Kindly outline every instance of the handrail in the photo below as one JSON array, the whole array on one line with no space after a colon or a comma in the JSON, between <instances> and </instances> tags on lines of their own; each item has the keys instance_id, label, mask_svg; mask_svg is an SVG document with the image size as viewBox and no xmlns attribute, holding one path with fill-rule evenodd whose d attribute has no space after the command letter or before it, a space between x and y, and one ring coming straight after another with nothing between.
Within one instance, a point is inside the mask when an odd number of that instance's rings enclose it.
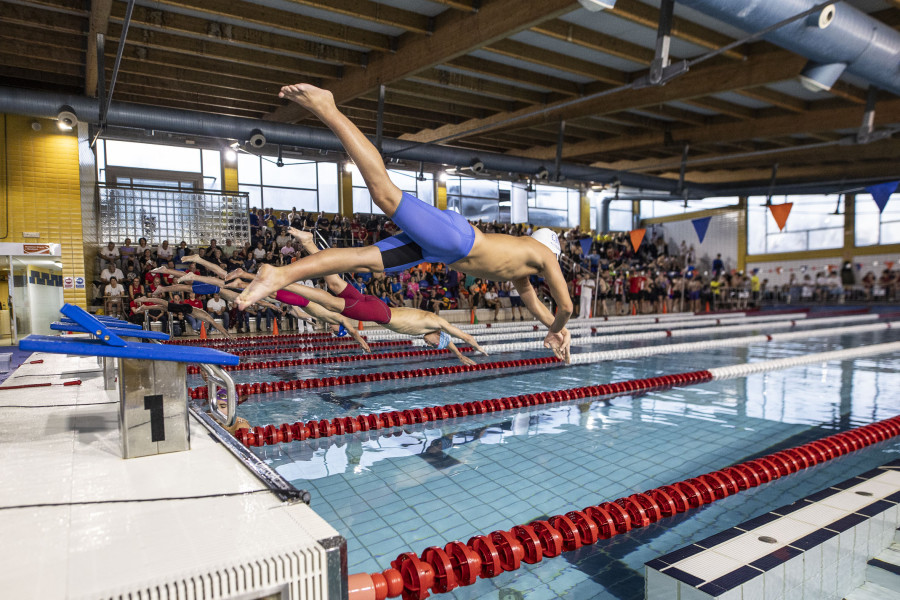
<instances>
[{"instance_id":1,"label":"handrail","mask_svg":"<svg viewBox=\"0 0 900 600\"><path fill-rule=\"evenodd\" d=\"M207 379L209 405L210 413L212 414L227 427L232 426L236 420L237 393L233 379L224 371L215 365L204 363L200 363L199 365L206 375ZM223 413L218 406L217 390L219 386L226 389L227 408L227 412Z\"/></svg>"}]
</instances>

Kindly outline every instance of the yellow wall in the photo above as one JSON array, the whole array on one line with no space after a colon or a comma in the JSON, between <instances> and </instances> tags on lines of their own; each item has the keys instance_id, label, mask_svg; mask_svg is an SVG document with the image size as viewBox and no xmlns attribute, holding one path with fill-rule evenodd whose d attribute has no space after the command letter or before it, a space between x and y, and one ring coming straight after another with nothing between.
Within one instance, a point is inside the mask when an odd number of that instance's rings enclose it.
<instances>
[{"instance_id":1,"label":"yellow wall","mask_svg":"<svg viewBox=\"0 0 900 600\"><path fill-rule=\"evenodd\" d=\"M0 200L0 230L8 219L9 229L5 238L0 241L18 243L59 243L62 247L63 276L85 277L85 268L82 223L82 204L79 174L78 140L74 131L64 132L59 129L55 121L10 115L3 115L0 134L0 187L3 191ZM65 289L64 301L87 308L87 289ZM24 238L22 232L40 232L40 238ZM36 132L32 127L34 121L42 127Z\"/></svg>"},{"instance_id":2,"label":"yellow wall","mask_svg":"<svg viewBox=\"0 0 900 600\"><path fill-rule=\"evenodd\" d=\"M223 192L235 192L239 191L238 180L238 169L235 161L234 165L227 165L224 156L222 157L223 171Z\"/></svg>"},{"instance_id":3,"label":"yellow wall","mask_svg":"<svg viewBox=\"0 0 900 600\"><path fill-rule=\"evenodd\" d=\"M342 217L352 217L353 213L353 196L352 173L346 172L339 163L338 170L338 183L339 205L339 212Z\"/></svg>"},{"instance_id":4,"label":"yellow wall","mask_svg":"<svg viewBox=\"0 0 900 600\"><path fill-rule=\"evenodd\" d=\"M447 210L447 192L446 183L436 179L436 196L435 194L436 207L442 210Z\"/></svg>"}]
</instances>

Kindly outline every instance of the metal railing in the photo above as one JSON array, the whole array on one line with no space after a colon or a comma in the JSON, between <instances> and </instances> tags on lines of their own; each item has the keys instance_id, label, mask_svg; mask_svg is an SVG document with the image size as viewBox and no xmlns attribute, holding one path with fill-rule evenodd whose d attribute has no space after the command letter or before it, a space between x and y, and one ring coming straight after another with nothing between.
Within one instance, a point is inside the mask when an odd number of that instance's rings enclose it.
<instances>
[{"instance_id":1,"label":"metal railing","mask_svg":"<svg viewBox=\"0 0 900 600\"><path fill-rule=\"evenodd\" d=\"M100 240L121 243L126 238L136 240L144 236L152 245L167 240L175 247L182 239L190 246L204 245L214 238L219 240L230 239L239 247L250 240L249 215L249 196L244 192L228 193L209 191L196 191L150 187L116 187L99 184L97 188L99 201L98 224Z\"/></svg>"}]
</instances>

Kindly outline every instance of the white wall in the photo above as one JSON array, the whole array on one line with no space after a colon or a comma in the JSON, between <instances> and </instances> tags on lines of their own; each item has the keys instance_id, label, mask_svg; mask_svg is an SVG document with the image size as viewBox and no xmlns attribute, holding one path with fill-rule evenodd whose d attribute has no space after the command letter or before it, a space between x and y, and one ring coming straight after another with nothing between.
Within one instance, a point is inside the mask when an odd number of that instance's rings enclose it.
<instances>
[{"instance_id":1,"label":"white wall","mask_svg":"<svg viewBox=\"0 0 900 600\"><path fill-rule=\"evenodd\" d=\"M683 220L675 221L653 226L656 230L662 229L671 254L677 253L682 240L686 241L688 246L694 245L697 258L697 268L702 271L707 271L711 269L711 265L717 254L721 254L727 270L736 269L738 260L738 211L712 216L703 244L701 244L690 218Z\"/></svg>"},{"instance_id":2,"label":"white wall","mask_svg":"<svg viewBox=\"0 0 900 600\"><path fill-rule=\"evenodd\" d=\"M837 250L833 257L765 262L748 262L747 267L749 273L756 267L760 270L760 279L768 279L770 285L781 285L789 282L791 274L795 274L797 280L803 281L803 275L808 274L814 281L818 272L828 272L829 267L840 269L843 263L842 250ZM872 255L854 256L852 260L857 284L868 271L873 271L877 277L886 268L885 261L893 261L895 270L900 268L900 254L880 254ZM857 265L862 265L858 269Z\"/></svg>"}]
</instances>

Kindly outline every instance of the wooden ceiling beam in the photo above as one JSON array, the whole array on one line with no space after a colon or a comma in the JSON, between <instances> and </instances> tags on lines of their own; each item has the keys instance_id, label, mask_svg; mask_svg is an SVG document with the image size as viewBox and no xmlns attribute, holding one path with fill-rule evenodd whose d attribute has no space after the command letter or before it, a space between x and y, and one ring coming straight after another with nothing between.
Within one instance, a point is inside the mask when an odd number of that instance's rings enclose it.
<instances>
[{"instance_id":1,"label":"wooden ceiling beam","mask_svg":"<svg viewBox=\"0 0 900 600\"><path fill-rule=\"evenodd\" d=\"M10 26L21 27L43 31L54 31L83 35L88 23L86 19L66 14L33 8L29 6L3 3L0 13L0 22Z\"/></svg>"},{"instance_id":2,"label":"wooden ceiling beam","mask_svg":"<svg viewBox=\"0 0 900 600\"><path fill-rule=\"evenodd\" d=\"M174 35L186 36L222 44L268 52L284 56L291 56L344 65L362 65L366 59L366 53L257 29L218 22L214 20L135 6L130 27L151 30ZM118 2L113 13L115 20L120 23L124 17L125 6Z\"/></svg>"},{"instance_id":3,"label":"wooden ceiling beam","mask_svg":"<svg viewBox=\"0 0 900 600\"><path fill-rule=\"evenodd\" d=\"M157 49L141 47L135 47L125 51L123 58L123 65L129 62L140 64L148 64L157 65L167 68L192 70L214 75L223 72L223 66L221 62L205 57L195 57L187 59L184 54ZM281 84L289 77L296 75L289 71L238 64L232 64L224 74L225 77L235 77L257 82L258 87L276 97ZM115 55L113 51L107 53L108 58Z\"/></svg>"},{"instance_id":4,"label":"wooden ceiling beam","mask_svg":"<svg viewBox=\"0 0 900 600\"><path fill-rule=\"evenodd\" d=\"M780 182L787 180L805 180L810 179L821 180L824 176L831 180L900 177L900 163L894 160L858 163L842 163L826 165L779 167L778 178ZM701 172L694 171L687 174L686 179L695 184L703 184L744 183L748 184L768 182L771 177L771 167L767 168ZM663 173L660 177L677 178L678 172Z\"/></svg>"},{"instance_id":5,"label":"wooden ceiling beam","mask_svg":"<svg viewBox=\"0 0 900 600\"><path fill-rule=\"evenodd\" d=\"M777 107L796 113L802 113L807 111L810 107L807 101L764 87L758 87L739 91L741 95L770 104Z\"/></svg>"},{"instance_id":6,"label":"wooden ceiling beam","mask_svg":"<svg viewBox=\"0 0 900 600\"><path fill-rule=\"evenodd\" d=\"M529 72L497 62L473 57L465 56L446 62L446 66L478 74L487 77L503 79L512 83L520 83L525 85L537 87L569 97L581 95L582 91L577 83L564 79L540 73Z\"/></svg>"},{"instance_id":7,"label":"wooden ceiling beam","mask_svg":"<svg viewBox=\"0 0 900 600\"><path fill-rule=\"evenodd\" d=\"M644 66L648 65L653 61L655 54L654 50L630 42L626 40L612 36L562 20L557 19L544 22L531 28L532 32L538 33L560 41L568 42L581 47L631 61Z\"/></svg>"},{"instance_id":8,"label":"wooden ceiling beam","mask_svg":"<svg viewBox=\"0 0 900 600\"><path fill-rule=\"evenodd\" d=\"M430 34L432 28L431 21L427 16L414 12L367 0L291 0L292 3L339 14L371 22L399 28L411 32L421 34Z\"/></svg>"},{"instance_id":9,"label":"wooden ceiling beam","mask_svg":"<svg viewBox=\"0 0 900 600\"><path fill-rule=\"evenodd\" d=\"M269 110L275 103L252 103L242 99L234 99L219 95L212 95L198 91L193 91L185 89L173 89L149 85L149 82L136 82L132 80L127 83L120 80L117 84L116 89L117 97L119 92L137 98L144 98L143 104L154 104L158 100L166 99L172 101L185 102L212 107L218 110L237 111L243 111L249 113L261 114Z\"/></svg>"},{"instance_id":10,"label":"wooden ceiling beam","mask_svg":"<svg viewBox=\"0 0 900 600\"><path fill-rule=\"evenodd\" d=\"M551 68L581 76L590 78L597 81L614 85L622 85L628 82L630 78L626 73L589 61L580 59L513 40L507 39L492 44L484 48L484 50L507 57Z\"/></svg>"},{"instance_id":11,"label":"wooden ceiling beam","mask_svg":"<svg viewBox=\"0 0 900 600\"><path fill-rule=\"evenodd\" d=\"M337 42L363 48L388 52L392 49L393 42L390 36L284 10L277 9L254 3L231 0L154 0L153 5L163 9L167 7L187 9L216 16L240 20L246 24L274 28L323 40Z\"/></svg>"},{"instance_id":12,"label":"wooden ceiling beam","mask_svg":"<svg viewBox=\"0 0 900 600\"><path fill-rule=\"evenodd\" d=\"M725 101L712 97L703 97L684 100L685 104L714 111L722 115L744 120L753 118L757 116L756 110L731 102Z\"/></svg>"},{"instance_id":13,"label":"wooden ceiling beam","mask_svg":"<svg viewBox=\"0 0 900 600\"><path fill-rule=\"evenodd\" d=\"M430 0L434 3L447 6L454 9L466 12L477 13L481 4L481 0Z\"/></svg>"},{"instance_id":14,"label":"wooden ceiling beam","mask_svg":"<svg viewBox=\"0 0 900 600\"><path fill-rule=\"evenodd\" d=\"M862 107L849 107L812 110L800 115L793 114L732 123L720 123L697 128L672 129L667 136L657 133L584 143L564 148L564 157L609 153L638 148L662 146L667 143L684 144L718 143L759 139L770 139L797 134L821 132L855 128L861 124L863 111ZM876 127L900 123L900 99L881 102L875 116Z\"/></svg>"},{"instance_id":15,"label":"wooden ceiling beam","mask_svg":"<svg viewBox=\"0 0 900 600\"><path fill-rule=\"evenodd\" d=\"M548 94L498 82L494 80L475 77L442 69L428 69L410 77L406 81L416 81L504 100L513 101L518 101L532 104L543 103L548 100Z\"/></svg>"},{"instance_id":16,"label":"wooden ceiling beam","mask_svg":"<svg viewBox=\"0 0 900 600\"><path fill-rule=\"evenodd\" d=\"M461 56L481 47L489 45L543 21L557 17L574 9L577 5L568 0L550 0L523 3L518 0L494 0L481 8L478 13L453 13L437 20L438 25L431 36L404 35L398 41L397 51L390 55L379 54L373 57L365 69L349 69L341 80L327 85L338 104L372 91L382 84L387 85L421 71ZM295 103L290 103L275 111L269 118L279 121L290 122L300 117L305 111Z\"/></svg>"},{"instance_id":17,"label":"wooden ceiling beam","mask_svg":"<svg viewBox=\"0 0 900 600\"><path fill-rule=\"evenodd\" d=\"M508 110L517 103L471 93L406 80L393 83L388 89L395 92L417 96L421 98L437 99L444 101L451 102L490 111L499 111Z\"/></svg>"},{"instance_id":18,"label":"wooden ceiling beam","mask_svg":"<svg viewBox=\"0 0 900 600\"><path fill-rule=\"evenodd\" d=\"M227 71L234 64L255 68L270 68L279 69L293 74L292 79L298 79L296 73L303 73L305 77L316 77L332 79L340 78L343 67L296 58L276 55L269 52L238 47L216 42L206 41L144 29L133 31L126 41L126 47L140 47L182 54L182 59L185 63L193 61L197 58L204 58L218 61L217 72ZM108 39L117 43L121 32L121 25L111 24ZM222 61L229 64L223 66Z\"/></svg>"},{"instance_id":19,"label":"wooden ceiling beam","mask_svg":"<svg viewBox=\"0 0 900 600\"><path fill-rule=\"evenodd\" d=\"M733 39L711 29L701 26L678 17L674 17L671 32L674 37L694 44L707 49L717 49L734 41ZM660 14L658 9L643 3L638 0L617 0L616 6L608 11L611 14L626 20L654 30L658 28ZM723 55L736 60L744 60L748 57L738 49L734 49L723 54Z\"/></svg>"},{"instance_id":20,"label":"wooden ceiling beam","mask_svg":"<svg viewBox=\"0 0 900 600\"><path fill-rule=\"evenodd\" d=\"M32 79L39 81L51 81L56 77L79 78L83 83L83 65L74 61L64 62L51 59L45 59L33 56L26 57L16 52L12 52L0 42L0 66L2 66L7 77L27 80ZM38 77L38 75L46 75L46 77Z\"/></svg>"},{"instance_id":21,"label":"wooden ceiling beam","mask_svg":"<svg viewBox=\"0 0 900 600\"><path fill-rule=\"evenodd\" d=\"M84 65L84 49L65 48L43 44L33 40L28 40L5 37L7 32L0 33L0 52L12 56L18 57L23 68L31 68L50 65L55 62L63 64L77 64L82 70ZM51 67L49 72L56 72Z\"/></svg>"},{"instance_id":22,"label":"wooden ceiling beam","mask_svg":"<svg viewBox=\"0 0 900 600\"><path fill-rule=\"evenodd\" d=\"M90 16L87 40L87 49L85 59L85 82L84 91L87 96L96 97L98 88L98 61L97 34L106 36L108 29L113 0L90 0Z\"/></svg>"},{"instance_id":23,"label":"wooden ceiling beam","mask_svg":"<svg viewBox=\"0 0 900 600\"><path fill-rule=\"evenodd\" d=\"M453 115L464 118L471 118L486 114L486 110L451 101L445 101L438 97L433 96L429 99L390 88L385 92L385 105L392 105L417 110L425 110L436 113L441 113L447 115ZM377 103L377 96L368 94L360 97Z\"/></svg>"},{"instance_id":24,"label":"wooden ceiling beam","mask_svg":"<svg viewBox=\"0 0 900 600\"><path fill-rule=\"evenodd\" d=\"M135 73L120 68L117 82L128 85L133 89L144 88L160 88L180 93L201 95L205 93L211 98L222 99L231 102L242 102L248 105L247 108L265 111L277 104L277 97L255 91L251 88L224 87L213 84L196 82L183 79L174 84L170 78L149 75L145 72ZM107 68L107 75L111 74L111 68Z\"/></svg>"},{"instance_id":25,"label":"wooden ceiling beam","mask_svg":"<svg viewBox=\"0 0 900 600\"><path fill-rule=\"evenodd\" d=\"M489 117L420 133L413 137L414 141L427 142L444 138L455 139L476 128L497 129L520 127L539 122L566 120L589 115L602 115L675 101L691 100L717 93L745 89L796 77L807 61L803 58L785 51L776 51L753 56L737 69L734 64L717 65L693 70L662 87L655 87L636 90L626 90L570 106L561 106L557 102L544 107L495 114ZM520 118L515 124L508 121L513 118Z\"/></svg>"}]
</instances>

